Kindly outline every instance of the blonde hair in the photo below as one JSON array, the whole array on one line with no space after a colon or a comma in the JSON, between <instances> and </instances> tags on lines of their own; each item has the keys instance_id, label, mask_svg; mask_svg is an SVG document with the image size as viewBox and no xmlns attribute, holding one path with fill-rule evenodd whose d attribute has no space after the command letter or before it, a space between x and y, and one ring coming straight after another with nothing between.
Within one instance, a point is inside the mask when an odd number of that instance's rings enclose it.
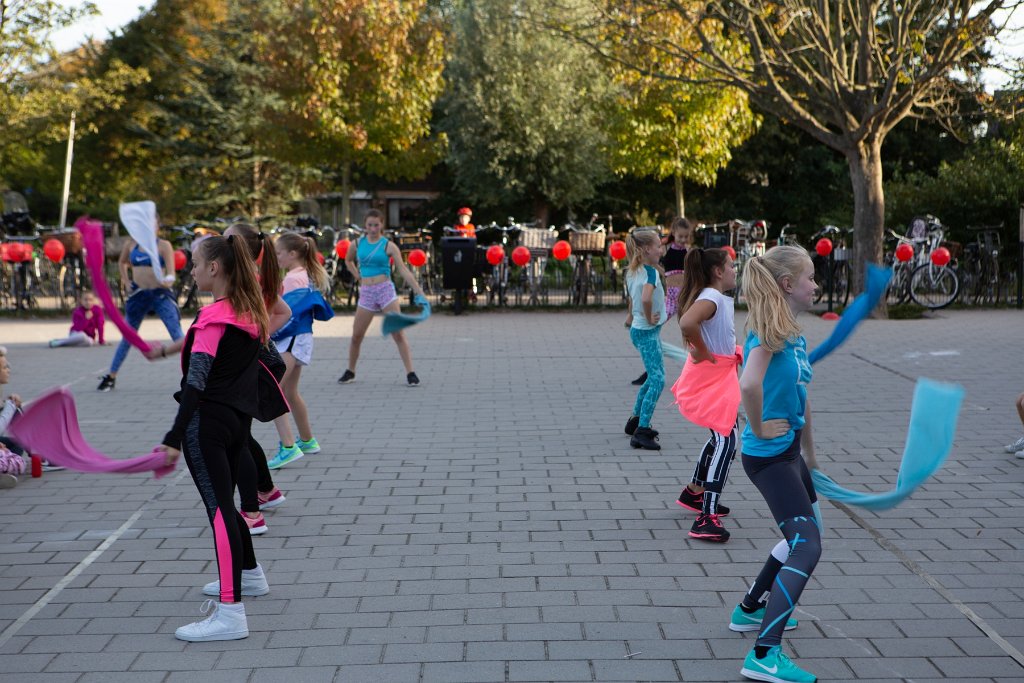
<instances>
[{"instance_id":1,"label":"blonde hair","mask_svg":"<svg viewBox=\"0 0 1024 683\"><path fill-rule=\"evenodd\" d=\"M654 229L639 229L631 232L627 237L626 241L629 259L628 270L631 274L637 271L643 266L643 253L642 248L661 244L661 237Z\"/></svg>"},{"instance_id":2,"label":"blonde hair","mask_svg":"<svg viewBox=\"0 0 1024 683\"><path fill-rule=\"evenodd\" d=\"M763 257L755 257L747 262L743 275L743 291L748 303L748 315L745 327L756 334L764 348L771 353L776 353L784 347L786 342L800 335L801 329L786 299L780 282L783 277L797 278L809 267L814 267L809 255L804 248L793 245L771 247Z\"/></svg>"},{"instance_id":3,"label":"blonde hair","mask_svg":"<svg viewBox=\"0 0 1024 683\"><path fill-rule=\"evenodd\" d=\"M276 239L276 242L282 245L286 251L293 251L298 254L301 265L307 272L310 281L314 287L322 292L326 292L330 285L330 279L325 269L319 262L316 256L318 252L315 241L310 237L291 232L281 233Z\"/></svg>"}]
</instances>

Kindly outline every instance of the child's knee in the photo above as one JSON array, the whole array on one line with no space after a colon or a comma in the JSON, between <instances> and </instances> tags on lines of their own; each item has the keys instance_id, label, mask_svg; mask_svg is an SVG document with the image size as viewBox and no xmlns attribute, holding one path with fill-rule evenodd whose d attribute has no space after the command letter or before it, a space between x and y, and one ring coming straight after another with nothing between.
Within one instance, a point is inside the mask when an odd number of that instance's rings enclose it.
<instances>
[{"instance_id":1,"label":"child's knee","mask_svg":"<svg viewBox=\"0 0 1024 683\"><path fill-rule=\"evenodd\" d=\"M1016 402L1015 402L1018 409L1024 410L1024 392L1017 397Z\"/></svg>"}]
</instances>

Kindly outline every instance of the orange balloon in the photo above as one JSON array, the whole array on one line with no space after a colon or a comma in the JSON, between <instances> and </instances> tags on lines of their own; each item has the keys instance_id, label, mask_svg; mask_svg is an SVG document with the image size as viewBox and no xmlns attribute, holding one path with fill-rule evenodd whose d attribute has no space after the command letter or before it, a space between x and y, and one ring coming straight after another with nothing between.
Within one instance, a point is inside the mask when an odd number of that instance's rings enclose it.
<instances>
[{"instance_id":1,"label":"orange balloon","mask_svg":"<svg viewBox=\"0 0 1024 683\"><path fill-rule=\"evenodd\" d=\"M486 252L486 258L489 264L496 266L505 258L505 253L503 248L499 245L491 245Z\"/></svg>"},{"instance_id":2,"label":"orange balloon","mask_svg":"<svg viewBox=\"0 0 1024 683\"><path fill-rule=\"evenodd\" d=\"M522 267L529 263L531 256L529 249L523 246L517 246L512 253L512 260L515 265Z\"/></svg>"},{"instance_id":3,"label":"orange balloon","mask_svg":"<svg viewBox=\"0 0 1024 683\"><path fill-rule=\"evenodd\" d=\"M408 260L409 264L415 267L420 267L426 264L427 258L426 253L420 249L414 249L409 253Z\"/></svg>"},{"instance_id":4,"label":"orange balloon","mask_svg":"<svg viewBox=\"0 0 1024 683\"><path fill-rule=\"evenodd\" d=\"M566 240L560 240L555 243L552 249L552 254L556 260L565 260L571 253L571 245Z\"/></svg>"}]
</instances>

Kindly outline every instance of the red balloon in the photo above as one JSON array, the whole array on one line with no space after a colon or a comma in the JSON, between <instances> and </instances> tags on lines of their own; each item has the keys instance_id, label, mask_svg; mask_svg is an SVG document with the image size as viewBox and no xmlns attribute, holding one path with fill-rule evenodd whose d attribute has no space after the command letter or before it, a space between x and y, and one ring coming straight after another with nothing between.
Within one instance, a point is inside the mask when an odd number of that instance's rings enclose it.
<instances>
[{"instance_id":1,"label":"red balloon","mask_svg":"<svg viewBox=\"0 0 1024 683\"><path fill-rule=\"evenodd\" d=\"M565 260L571 253L571 245L566 240L559 240L553 245L552 254L556 260Z\"/></svg>"},{"instance_id":2,"label":"red balloon","mask_svg":"<svg viewBox=\"0 0 1024 683\"><path fill-rule=\"evenodd\" d=\"M914 255L914 249L910 244L902 243L895 249L895 256L898 261L903 262L910 261Z\"/></svg>"},{"instance_id":3,"label":"red balloon","mask_svg":"<svg viewBox=\"0 0 1024 683\"><path fill-rule=\"evenodd\" d=\"M609 256L614 260L621 260L626 258L627 254L627 248L625 242L621 240L614 240L609 246Z\"/></svg>"},{"instance_id":4,"label":"red balloon","mask_svg":"<svg viewBox=\"0 0 1024 683\"><path fill-rule=\"evenodd\" d=\"M14 261L19 262L30 262L33 258L33 248L31 244L25 243L19 243L16 250L14 250Z\"/></svg>"},{"instance_id":5,"label":"red balloon","mask_svg":"<svg viewBox=\"0 0 1024 683\"><path fill-rule=\"evenodd\" d=\"M947 248L943 247L940 247L932 252L930 257L933 264L937 266L945 266L951 261L951 254Z\"/></svg>"},{"instance_id":6,"label":"red balloon","mask_svg":"<svg viewBox=\"0 0 1024 683\"><path fill-rule=\"evenodd\" d=\"M505 258L505 252L501 245L491 245L486 251L486 258L489 264L496 266Z\"/></svg>"},{"instance_id":7,"label":"red balloon","mask_svg":"<svg viewBox=\"0 0 1024 683\"><path fill-rule=\"evenodd\" d=\"M43 250L46 257L55 263L59 262L64 258L66 251L64 246L58 239L50 239L45 242Z\"/></svg>"},{"instance_id":8,"label":"red balloon","mask_svg":"<svg viewBox=\"0 0 1024 683\"><path fill-rule=\"evenodd\" d=\"M737 256L734 248L730 245L726 245L721 248L729 255L729 256L734 262Z\"/></svg>"},{"instance_id":9,"label":"red balloon","mask_svg":"<svg viewBox=\"0 0 1024 683\"><path fill-rule=\"evenodd\" d=\"M184 251L179 249L174 251L174 266L175 270L182 270L186 267L187 263L187 257Z\"/></svg>"},{"instance_id":10,"label":"red balloon","mask_svg":"<svg viewBox=\"0 0 1024 683\"><path fill-rule=\"evenodd\" d=\"M335 248L335 252L338 257L342 259L346 258L347 254L349 248L351 243L349 239L342 239L336 243Z\"/></svg>"},{"instance_id":11,"label":"red balloon","mask_svg":"<svg viewBox=\"0 0 1024 683\"><path fill-rule=\"evenodd\" d=\"M316 258L318 262L320 265L324 265L325 261L325 257L324 256L321 252L317 251L316 254Z\"/></svg>"},{"instance_id":12,"label":"red balloon","mask_svg":"<svg viewBox=\"0 0 1024 683\"><path fill-rule=\"evenodd\" d=\"M529 249L523 246L518 246L513 250L511 258L514 264L518 266L524 266L529 263L531 256Z\"/></svg>"},{"instance_id":13,"label":"red balloon","mask_svg":"<svg viewBox=\"0 0 1024 683\"><path fill-rule=\"evenodd\" d=\"M826 257L833 251L833 244L831 240L827 238L820 238L816 244L815 248L818 255Z\"/></svg>"},{"instance_id":14,"label":"red balloon","mask_svg":"<svg viewBox=\"0 0 1024 683\"><path fill-rule=\"evenodd\" d=\"M415 267L420 267L426 264L427 258L426 253L420 249L413 249L408 256L408 260L409 264Z\"/></svg>"}]
</instances>

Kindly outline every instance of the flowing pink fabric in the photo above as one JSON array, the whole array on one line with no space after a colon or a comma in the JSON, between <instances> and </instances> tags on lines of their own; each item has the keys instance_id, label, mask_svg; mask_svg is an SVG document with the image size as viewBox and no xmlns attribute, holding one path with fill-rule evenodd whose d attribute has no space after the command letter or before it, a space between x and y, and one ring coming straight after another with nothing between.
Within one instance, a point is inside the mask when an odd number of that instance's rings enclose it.
<instances>
[{"instance_id":1,"label":"flowing pink fabric","mask_svg":"<svg viewBox=\"0 0 1024 683\"><path fill-rule=\"evenodd\" d=\"M694 363L690 360L686 361L680 376L671 388L681 414L692 423L709 428L725 436L729 435L735 425L741 400L737 369L742 362L742 350L738 345L733 356L714 355L716 363L706 362Z\"/></svg>"},{"instance_id":2,"label":"flowing pink fabric","mask_svg":"<svg viewBox=\"0 0 1024 683\"><path fill-rule=\"evenodd\" d=\"M102 224L83 215L73 224L82 234L85 253L86 265L90 275L95 293L100 300L107 315L128 342L143 352L148 352L151 348L125 320L114 302L106 280L104 269L105 250Z\"/></svg>"},{"instance_id":3,"label":"flowing pink fabric","mask_svg":"<svg viewBox=\"0 0 1024 683\"><path fill-rule=\"evenodd\" d=\"M81 472L96 473L118 472L123 473L136 473L153 471L157 479L175 470L173 465L165 465L165 453L155 450L146 455L122 460L112 458L92 448L86 441L80 432L73 394L65 387L58 387L48 391L32 402L14 419L8 429L8 434L32 452L55 464Z\"/></svg>"}]
</instances>

